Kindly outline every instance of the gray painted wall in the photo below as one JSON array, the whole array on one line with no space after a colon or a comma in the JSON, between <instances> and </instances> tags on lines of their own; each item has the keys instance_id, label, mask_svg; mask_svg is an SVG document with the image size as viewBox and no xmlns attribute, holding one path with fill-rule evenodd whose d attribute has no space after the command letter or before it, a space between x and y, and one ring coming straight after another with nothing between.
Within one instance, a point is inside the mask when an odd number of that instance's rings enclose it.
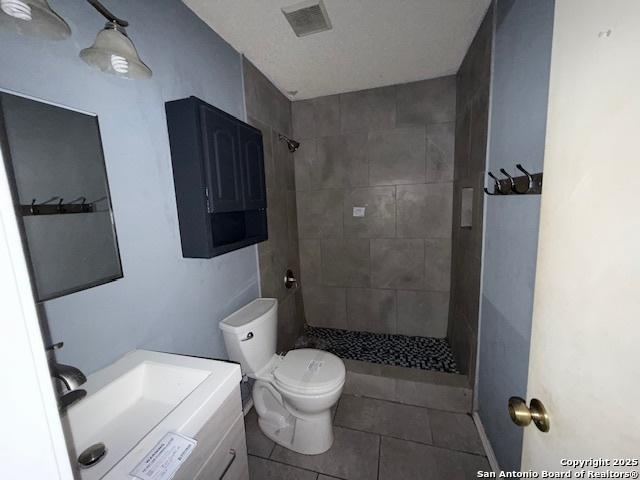
<instances>
[{"instance_id":1,"label":"gray painted wall","mask_svg":"<svg viewBox=\"0 0 640 480\"><path fill-rule=\"evenodd\" d=\"M310 325L362 331L438 337L446 337L449 300L454 130L455 124L455 77L451 76L411 83L292 102L293 136L302 143L295 155L295 175L304 303L307 321ZM365 207L365 217L353 217L353 207Z\"/></svg>"},{"instance_id":2,"label":"gray painted wall","mask_svg":"<svg viewBox=\"0 0 640 480\"><path fill-rule=\"evenodd\" d=\"M0 31L0 87L98 114L125 278L112 283L47 302L44 307L52 339L66 341L58 359L78 366L88 373L108 364L130 349L145 348L204 356L227 357L217 323L221 318L258 295L258 277L255 246L210 260L182 259L164 106L164 101L194 95L240 118L244 115L240 56L178 0L111 0L107 6L116 14L130 21L129 34L154 75L150 81L127 81L91 69L78 58L78 51L92 43L105 21L89 4L73 0L57 0L51 4L69 23L73 31L71 39L57 43L25 38L8 31Z\"/></svg>"},{"instance_id":3,"label":"gray painted wall","mask_svg":"<svg viewBox=\"0 0 640 480\"><path fill-rule=\"evenodd\" d=\"M519 470L522 444L522 429L512 424L507 413L507 402L510 395L526 396L528 364L539 220L540 196L509 196L504 198L487 197L482 301L478 393L480 415L501 468ZM488 169L496 172L502 167L515 172L515 163L520 163L531 172L542 171L543 163L554 4L553 0L531 1L498 1L495 41Z\"/></svg>"}]
</instances>

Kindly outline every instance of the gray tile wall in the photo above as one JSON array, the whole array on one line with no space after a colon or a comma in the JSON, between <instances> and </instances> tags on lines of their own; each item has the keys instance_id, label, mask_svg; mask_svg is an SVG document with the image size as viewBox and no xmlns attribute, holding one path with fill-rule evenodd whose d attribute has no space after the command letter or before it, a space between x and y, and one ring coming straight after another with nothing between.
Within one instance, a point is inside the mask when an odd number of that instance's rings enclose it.
<instances>
[{"instance_id":1,"label":"gray tile wall","mask_svg":"<svg viewBox=\"0 0 640 480\"><path fill-rule=\"evenodd\" d=\"M451 256L451 237L456 107L456 78L452 76L424 81L293 102L292 107L293 136L302 144L295 156L295 180L297 195L301 274L307 323L312 325L375 332L441 337L447 334ZM365 207L365 217L353 217L353 207Z\"/></svg>"},{"instance_id":2,"label":"gray tile wall","mask_svg":"<svg viewBox=\"0 0 640 480\"><path fill-rule=\"evenodd\" d=\"M482 245L483 201L483 189L487 150L488 104L490 87L493 20L493 5L488 11L468 51L457 75L457 87L454 177L453 189L454 195L453 212L451 291L449 314L448 337L460 369L472 382L475 376L475 365L477 345ZM471 209L471 227L461 227L462 203L463 192L467 189L473 189L471 207L465 202L464 209Z\"/></svg>"},{"instance_id":3,"label":"gray tile wall","mask_svg":"<svg viewBox=\"0 0 640 480\"><path fill-rule=\"evenodd\" d=\"M301 291L298 287L288 290L284 287L283 278L288 267L299 275L299 250L296 194L295 183L294 158L284 143L278 140L278 133L291 136L291 102L277 90L261 72L245 59L243 64L246 106L248 122L262 131L265 157L265 170L267 190L268 240L258 245L262 296L275 298L279 300L278 323L278 350L289 350L302 331L304 324L304 310Z\"/></svg>"}]
</instances>

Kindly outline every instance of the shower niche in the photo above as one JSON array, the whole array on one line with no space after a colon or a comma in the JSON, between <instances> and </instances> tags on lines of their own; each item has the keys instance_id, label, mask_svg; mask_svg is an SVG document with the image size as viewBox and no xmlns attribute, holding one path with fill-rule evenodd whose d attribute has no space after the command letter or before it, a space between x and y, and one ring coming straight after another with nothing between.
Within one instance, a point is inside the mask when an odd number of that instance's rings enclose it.
<instances>
[{"instance_id":1,"label":"shower niche","mask_svg":"<svg viewBox=\"0 0 640 480\"><path fill-rule=\"evenodd\" d=\"M214 107L195 97L165 103L167 118L183 257L189 258L212 258L257 243L267 240L267 209L262 135L259 130Z\"/></svg>"}]
</instances>

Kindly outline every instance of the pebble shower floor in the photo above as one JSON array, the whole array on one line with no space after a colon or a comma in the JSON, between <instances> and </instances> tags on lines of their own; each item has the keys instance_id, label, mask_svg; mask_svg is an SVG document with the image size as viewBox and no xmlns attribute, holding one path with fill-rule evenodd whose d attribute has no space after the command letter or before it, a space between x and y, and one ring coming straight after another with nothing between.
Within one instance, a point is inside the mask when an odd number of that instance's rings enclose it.
<instances>
[{"instance_id":1,"label":"pebble shower floor","mask_svg":"<svg viewBox=\"0 0 640 480\"><path fill-rule=\"evenodd\" d=\"M350 331L346 330L314 327L306 327L304 335L297 344L297 348L310 347L328 351L344 359L356 360L389 365L450 373L459 373L450 347L446 338L437 338Z\"/></svg>"}]
</instances>

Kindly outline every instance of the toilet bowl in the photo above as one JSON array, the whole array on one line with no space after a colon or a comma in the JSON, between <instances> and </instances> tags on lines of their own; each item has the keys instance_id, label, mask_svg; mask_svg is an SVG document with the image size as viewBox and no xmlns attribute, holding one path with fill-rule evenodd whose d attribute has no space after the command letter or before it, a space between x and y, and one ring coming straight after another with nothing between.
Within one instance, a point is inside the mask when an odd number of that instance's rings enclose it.
<instances>
[{"instance_id":1,"label":"toilet bowl","mask_svg":"<svg viewBox=\"0 0 640 480\"><path fill-rule=\"evenodd\" d=\"M240 363L243 373L256 380L252 394L260 428L267 437L284 447L299 453L312 455L326 452L333 444L333 433L331 409L339 399L345 382L345 367L341 359L330 353L313 349L292 350L284 354L276 354L277 326L277 299L262 298L255 300L226 318L219 324L230 359Z\"/></svg>"}]
</instances>

